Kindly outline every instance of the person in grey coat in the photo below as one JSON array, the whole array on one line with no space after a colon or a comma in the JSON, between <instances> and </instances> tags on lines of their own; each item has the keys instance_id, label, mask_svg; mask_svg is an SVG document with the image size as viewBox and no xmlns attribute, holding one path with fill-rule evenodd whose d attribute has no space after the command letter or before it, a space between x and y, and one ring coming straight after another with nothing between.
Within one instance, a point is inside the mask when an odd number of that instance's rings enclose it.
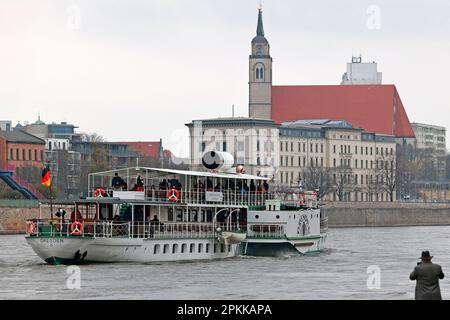
<instances>
[{"instance_id":1,"label":"person in grey coat","mask_svg":"<svg viewBox=\"0 0 450 320\"><path fill-rule=\"evenodd\" d=\"M439 284L439 279L444 279L444 274L440 265L431 263L431 259L434 257L430 255L430 251L423 251L420 258L421 260L414 269L410 276L410 280L417 280L415 291L415 300L442 300Z\"/></svg>"}]
</instances>

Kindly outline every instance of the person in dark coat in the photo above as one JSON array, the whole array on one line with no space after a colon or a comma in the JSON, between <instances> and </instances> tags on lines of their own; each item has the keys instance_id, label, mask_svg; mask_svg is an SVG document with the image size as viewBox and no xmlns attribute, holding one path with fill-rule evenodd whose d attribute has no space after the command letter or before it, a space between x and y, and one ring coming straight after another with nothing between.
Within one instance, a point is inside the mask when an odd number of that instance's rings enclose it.
<instances>
[{"instance_id":1,"label":"person in dark coat","mask_svg":"<svg viewBox=\"0 0 450 320\"><path fill-rule=\"evenodd\" d=\"M430 251L423 251L421 256L421 260L410 275L410 280L417 280L415 291L415 300L442 300L439 284L439 279L444 279L444 274L440 265L431 263L431 259L434 257L430 255Z\"/></svg>"}]
</instances>

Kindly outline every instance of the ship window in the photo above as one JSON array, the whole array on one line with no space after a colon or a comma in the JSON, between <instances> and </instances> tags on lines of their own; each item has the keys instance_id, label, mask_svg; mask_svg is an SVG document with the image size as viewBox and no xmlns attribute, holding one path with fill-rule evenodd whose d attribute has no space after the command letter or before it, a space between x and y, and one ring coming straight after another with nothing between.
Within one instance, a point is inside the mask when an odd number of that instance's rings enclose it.
<instances>
[{"instance_id":1,"label":"ship window","mask_svg":"<svg viewBox=\"0 0 450 320\"><path fill-rule=\"evenodd\" d=\"M221 250L221 252L225 252L225 245L223 244L221 244L220 252Z\"/></svg>"},{"instance_id":2,"label":"ship window","mask_svg":"<svg viewBox=\"0 0 450 320\"><path fill-rule=\"evenodd\" d=\"M203 249L203 245L201 242L198 246L198 253L201 253Z\"/></svg>"},{"instance_id":3,"label":"ship window","mask_svg":"<svg viewBox=\"0 0 450 320\"><path fill-rule=\"evenodd\" d=\"M159 254L160 252L160 245L158 244L157 243L154 247L154 254Z\"/></svg>"},{"instance_id":4,"label":"ship window","mask_svg":"<svg viewBox=\"0 0 450 320\"><path fill-rule=\"evenodd\" d=\"M276 215L276 218L279 219L281 217L278 215Z\"/></svg>"},{"instance_id":5,"label":"ship window","mask_svg":"<svg viewBox=\"0 0 450 320\"><path fill-rule=\"evenodd\" d=\"M214 244L214 253L218 252L217 251L217 244Z\"/></svg>"},{"instance_id":6,"label":"ship window","mask_svg":"<svg viewBox=\"0 0 450 320\"><path fill-rule=\"evenodd\" d=\"M206 253L209 253L209 248L210 246L208 242L206 245L206 246L205 250L206 248Z\"/></svg>"},{"instance_id":7,"label":"ship window","mask_svg":"<svg viewBox=\"0 0 450 320\"><path fill-rule=\"evenodd\" d=\"M172 254L174 254L178 252L178 244L174 244L172 248Z\"/></svg>"},{"instance_id":8,"label":"ship window","mask_svg":"<svg viewBox=\"0 0 450 320\"><path fill-rule=\"evenodd\" d=\"M164 244L163 251L164 254L168 253L169 249L169 244Z\"/></svg>"},{"instance_id":9,"label":"ship window","mask_svg":"<svg viewBox=\"0 0 450 320\"><path fill-rule=\"evenodd\" d=\"M190 253L193 253L195 249L195 244L191 243L190 246Z\"/></svg>"},{"instance_id":10,"label":"ship window","mask_svg":"<svg viewBox=\"0 0 450 320\"><path fill-rule=\"evenodd\" d=\"M187 244L182 244L181 251L181 253L185 253L186 251Z\"/></svg>"},{"instance_id":11,"label":"ship window","mask_svg":"<svg viewBox=\"0 0 450 320\"><path fill-rule=\"evenodd\" d=\"M255 215L255 219L258 219L259 217L259 215Z\"/></svg>"}]
</instances>

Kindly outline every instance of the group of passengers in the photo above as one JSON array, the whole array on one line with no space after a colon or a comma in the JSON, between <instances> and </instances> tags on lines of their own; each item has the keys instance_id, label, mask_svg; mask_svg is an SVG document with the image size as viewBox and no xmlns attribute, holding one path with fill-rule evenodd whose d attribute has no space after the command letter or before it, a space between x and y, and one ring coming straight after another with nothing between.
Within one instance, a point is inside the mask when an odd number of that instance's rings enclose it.
<instances>
[{"instance_id":1,"label":"group of passengers","mask_svg":"<svg viewBox=\"0 0 450 320\"><path fill-rule=\"evenodd\" d=\"M209 191L238 191L243 193L252 192L269 192L269 184L265 180L262 182L259 180L257 184L255 184L255 180L250 180L250 186L248 185L247 180L237 179L236 184L233 179L230 179L225 183L222 186L218 180L215 185L214 185L210 178L206 178L206 190ZM205 189L205 183L201 180L200 180L194 184L194 189L203 190Z\"/></svg>"}]
</instances>

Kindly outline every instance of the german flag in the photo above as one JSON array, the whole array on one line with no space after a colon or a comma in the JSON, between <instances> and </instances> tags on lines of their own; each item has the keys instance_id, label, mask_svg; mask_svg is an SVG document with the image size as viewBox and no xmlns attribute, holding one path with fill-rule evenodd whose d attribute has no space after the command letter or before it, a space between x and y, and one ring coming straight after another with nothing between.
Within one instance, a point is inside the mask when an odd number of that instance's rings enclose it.
<instances>
[{"instance_id":1,"label":"german flag","mask_svg":"<svg viewBox=\"0 0 450 320\"><path fill-rule=\"evenodd\" d=\"M43 169L42 173L41 184L45 186L50 187L51 185L51 172L48 165Z\"/></svg>"}]
</instances>

